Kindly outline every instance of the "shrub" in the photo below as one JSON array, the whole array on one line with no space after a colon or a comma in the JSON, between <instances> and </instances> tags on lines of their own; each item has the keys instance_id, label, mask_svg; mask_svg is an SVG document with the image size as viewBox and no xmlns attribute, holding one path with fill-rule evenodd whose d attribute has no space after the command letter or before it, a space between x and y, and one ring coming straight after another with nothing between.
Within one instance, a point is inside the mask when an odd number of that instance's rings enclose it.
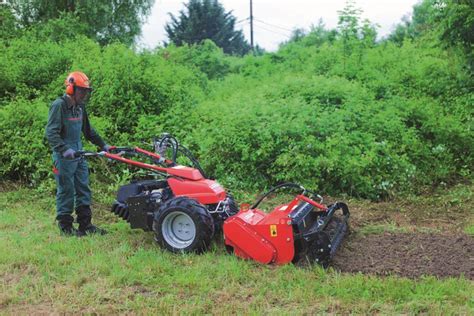
<instances>
[{"instance_id":1,"label":"shrub","mask_svg":"<svg viewBox=\"0 0 474 316\"><path fill-rule=\"evenodd\" d=\"M2 179L11 179L24 181L28 181L36 185L40 183L51 171L52 165L50 156L44 138L48 112L48 108L47 103L37 100L31 101L23 99L18 99L0 108L0 145L0 175Z\"/></svg>"}]
</instances>

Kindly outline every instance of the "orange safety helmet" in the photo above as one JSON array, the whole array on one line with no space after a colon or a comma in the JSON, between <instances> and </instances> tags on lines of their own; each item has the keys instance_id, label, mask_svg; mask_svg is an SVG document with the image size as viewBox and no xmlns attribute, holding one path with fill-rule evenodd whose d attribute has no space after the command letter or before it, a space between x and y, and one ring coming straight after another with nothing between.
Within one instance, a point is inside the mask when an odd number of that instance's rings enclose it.
<instances>
[{"instance_id":1,"label":"orange safety helmet","mask_svg":"<svg viewBox=\"0 0 474 316\"><path fill-rule=\"evenodd\" d=\"M90 86L88 77L83 73L78 71L77 71L70 73L67 77L65 81L66 89L66 93L69 95L73 95L75 91L75 87L78 87L91 90L93 89Z\"/></svg>"}]
</instances>

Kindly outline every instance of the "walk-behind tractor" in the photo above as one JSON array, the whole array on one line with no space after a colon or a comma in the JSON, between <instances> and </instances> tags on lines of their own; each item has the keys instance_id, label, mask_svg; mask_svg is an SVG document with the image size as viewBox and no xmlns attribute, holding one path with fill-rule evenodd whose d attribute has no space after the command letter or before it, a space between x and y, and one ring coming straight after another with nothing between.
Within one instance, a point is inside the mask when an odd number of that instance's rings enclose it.
<instances>
[{"instance_id":1,"label":"walk-behind tractor","mask_svg":"<svg viewBox=\"0 0 474 316\"><path fill-rule=\"evenodd\" d=\"M183 146L171 135L165 134L153 142L154 152L135 147L112 147L110 151L97 153L82 151L76 154L84 157L99 156L151 171L156 175L155 179L135 181L119 188L116 199L111 211L129 223L131 227L154 232L155 240L164 248L174 252L203 252L208 248L215 232L223 230L226 248L239 257L265 263L283 264L291 262L298 263L318 263L326 266L341 243L348 228L349 211L347 205L340 202L327 206L323 205L320 196L295 184L285 184L277 186L264 195L251 207L245 205L239 210L233 198L218 182L207 178L199 163L188 149ZM290 203L279 206L267 214L258 209L259 204L272 193L281 188L295 188L301 191ZM192 162L192 167L178 165L177 160L179 152ZM129 158L139 156L149 159L151 164ZM342 214L335 214L340 209Z\"/></svg>"},{"instance_id":2,"label":"walk-behind tractor","mask_svg":"<svg viewBox=\"0 0 474 316\"><path fill-rule=\"evenodd\" d=\"M223 221L239 211L231 195L216 181L207 178L199 163L188 149L182 145L170 134L165 134L153 142L155 152L150 152L138 147L112 147L109 152L78 152L77 156L100 156L151 171L156 175L156 179L136 181L119 188L116 200L113 205L111 211L123 219L130 223L131 228L137 228L154 232L156 241L163 247L173 252L201 252L207 249L216 231L221 230ZM193 168L177 164L177 157L180 152L192 162ZM146 163L132 159L133 155L148 158L153 163ZM170 158L165 158L165 153L170 153Z\"/></svg>"}]
</instances>

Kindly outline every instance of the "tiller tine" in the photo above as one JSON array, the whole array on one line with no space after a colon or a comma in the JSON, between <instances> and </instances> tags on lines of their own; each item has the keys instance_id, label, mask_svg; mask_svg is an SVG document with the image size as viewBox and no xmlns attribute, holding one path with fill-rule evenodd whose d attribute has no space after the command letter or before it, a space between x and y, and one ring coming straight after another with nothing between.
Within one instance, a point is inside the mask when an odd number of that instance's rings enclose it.
<instances>
[{"instance_id":1,"label":"tiller tine","mask_svg":"<svg viewBox=\"0 0 474 316\"><path fill-rule=\"evenodd\" d=\"M128 206L122 203L116 201L112 206L111 211L112 212L119 217L129 222L129 213Z\"/></svg>"},{"instance_id":2,"label":"tiller tine","mask_svg":"<svg viewBox=\"0 0 474 316\"><path fill-rule=\"evenodd\" d=\"M332 258L341 245L344 238L348 230L348 222L350 214L348 208L347 204L339 202L332 206L334 209L334 211L341 209L343 213L343 216L339 218L340 220L336 225L333 236L331 236L331 248L330 257ZM335 214L333 213L331 217Z\"/></svg>"},{"instance_id":3,"label":"tiller tine","mask_svg":"<svg viewBox=\"0 0 474 316\"><path fill-rule=\"evenodd\" d=\"M326 210L322 212L318 212L318 217L312 224L305 227L298 225L294 229L300 233L295 235L295 242L296 254L293 261L301 264L308 263L318 263L326 267L328 266L330 259L332 259L339 248L348 230L348 222L350 214L348 207L345 203L339 202L328 206ZM292 213L292 219L296 222L302 222L307 223L308 215L311 211L306 210L308 207L302 208L299 213L295 212ZM337 210L341 210L341 214L336 214Z\"/></svg>"}]
</instances>

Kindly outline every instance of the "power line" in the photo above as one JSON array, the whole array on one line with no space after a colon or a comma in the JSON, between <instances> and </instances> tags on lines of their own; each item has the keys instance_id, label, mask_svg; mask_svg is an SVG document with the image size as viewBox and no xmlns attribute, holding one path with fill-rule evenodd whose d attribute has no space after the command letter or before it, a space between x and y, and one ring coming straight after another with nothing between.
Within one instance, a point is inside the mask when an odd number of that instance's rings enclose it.
<instances>
[{"instance_id":1,"label":"power line","mask_svg":"<svg viewBox=\"0 0 474 316\"><path fill-rule=\"evenodd\" d=\"M235 22L235 26L236 25L240 23L247 21L251 18L248 17L247 18L239 20L240 21Z\"/></svg>"},{"instance_id":2,"label":"power line","mask_svg":"<svg viewBox=\"0 0 474 316\"><path fill-rule=\"evenodd\" d=\"M260 29L265 30L269 32L283 36L289 38L291 38L291 36L287 34L282 33L271 30L259 25L256 25L254 26Z\"/></svg>"},{"instance_id":3,"label":"power line","mask_svg":"<svg viewBox=\"0 0 474 316\"><path fill-rule=\"evenodd\" d=\"M254 18L255 21L265 24L269 26L270 26L281 29L282 30L288 31L289 32L293 32L293 30L283 27L279 26L269 23L268 23L256 18Z\"/></svg>"},{"instance_id":4,"label":"power line","mask_svg":"<svg viewBox=\"0 0 474 316\"><path fill-rule=\"evenodd\" d=\"M242 22L240 24L236 25L233 26L237 27L243 27L250 24L250 22L249 21L246 21Z\"/></svg>"}]
</instances>

